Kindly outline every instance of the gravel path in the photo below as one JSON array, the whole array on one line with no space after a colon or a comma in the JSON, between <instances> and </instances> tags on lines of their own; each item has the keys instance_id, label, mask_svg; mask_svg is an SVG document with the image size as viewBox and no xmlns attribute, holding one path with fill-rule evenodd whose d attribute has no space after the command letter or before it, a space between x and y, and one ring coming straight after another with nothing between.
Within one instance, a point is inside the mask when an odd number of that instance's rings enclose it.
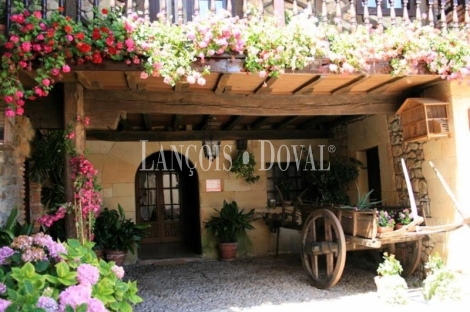
<instances>
[{"instance_id":1,"label":"gravel path","mask_svg":"<svg viewBox=\"0 0 470 312\"><path fill-rule=\"evenodd\" d=\"M185 311L290 311L309 311L320 308L329 309L323 311L335 311L353 306L362 310L370 310L381 303L377 297L374 280L376 265L360 256L348 256L345 270L339 283L330 290L320 290L309 285L307 274L303 269L298 255L287 254L275 258L271 256L255 258L238 259L229 263L210 260L201 260L184 264L168 265L139 265L126 267L127 278L138 281L139 293L145 301L135 307L135 312L160 311L170 312ZM410 290L411 303L399 311L415 311L418 307L433 311L432 307L438 308L422 301L418 290ZM409 287L416 285L416 280L408 279ZM452 311L460 310L460 303ZM469 311L467 306L462 311Z\"/></svg>"}]
</instances>

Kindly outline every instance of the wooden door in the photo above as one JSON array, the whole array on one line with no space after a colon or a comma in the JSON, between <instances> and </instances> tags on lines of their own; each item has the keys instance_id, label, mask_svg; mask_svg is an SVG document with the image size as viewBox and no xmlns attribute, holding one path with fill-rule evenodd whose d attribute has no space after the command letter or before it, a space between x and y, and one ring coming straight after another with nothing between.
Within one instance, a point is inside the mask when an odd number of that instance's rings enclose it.
<instances>
[{"instance_id":1,"label":"wooden door","mask_svg":"<svg viewBox=\"0 0 470 312\"><path fill-rule=\"evenodd\" d=\"M172 170L167 170L163 171L139 171L136 186L137 197L136 210L136 219L138 224L150 224L149 236L142 241L142 244L153 243L176 242L180 242L182 238L181 209L180 205L181 201L181 190L179 180L179 172Z\"/></svg>"}]
</instances>

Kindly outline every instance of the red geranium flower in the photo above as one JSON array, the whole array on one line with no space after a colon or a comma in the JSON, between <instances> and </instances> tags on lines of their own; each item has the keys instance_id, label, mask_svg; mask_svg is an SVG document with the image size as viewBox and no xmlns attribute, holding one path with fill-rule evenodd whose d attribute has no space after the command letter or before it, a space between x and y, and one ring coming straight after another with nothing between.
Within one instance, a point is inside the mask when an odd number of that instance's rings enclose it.
<instances>
[{"instance_id":1,"label":"red geranium flower","mask_svg":"<svg viewBox=\"0 0 470 312\"><path fill-rule=\"evenodd\" d=\"M105 15L108 14L108 10L105 8L103 8L101 12L103 12L101 13Z\"/></svg>"},{"instance_id":2,"label":"red geranium flower","mask_svg":"<svg viewBox=\"0 0 470 312\"><path fill-rule=\"evenodd\" d=\"M72 27L69 25L67 25L64 27L64 31L67 33L71 33L72 31Z\"/></svg>"}]
</instances>

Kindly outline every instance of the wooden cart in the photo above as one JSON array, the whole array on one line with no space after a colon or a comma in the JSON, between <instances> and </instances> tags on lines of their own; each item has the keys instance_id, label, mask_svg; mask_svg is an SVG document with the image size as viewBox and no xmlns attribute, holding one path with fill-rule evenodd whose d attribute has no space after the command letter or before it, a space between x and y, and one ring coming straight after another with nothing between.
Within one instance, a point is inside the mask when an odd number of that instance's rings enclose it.
<instances>
[{"instance_id":1,"label":"wooden cart","mask_svg":"<svg viewBox=\"0 0 470 312\"><path fill-rule=\"evenodd\" d=\"M370 211L356 211L348 209L316 206L302 202L301 198L298 199L297 207L302 212L301 251L301 258L304 269L309 273L313 285L318 288L325 289L333 286L340 280L345 264L347 251L368 249L385 250L396 255L403 268L402 276L407 276L413 273L420 263L422 251L422 239L430 234L454 230L470 223L470 218L465 216L458 207L455 197L449 193L457 209L463 215L463 221L455 224L432 226L420 226L425 220L424 216L418 214L414 199L411 202L415 217L412 223L400 229L385 233L378 233L376 210ZM445 183L446 192L451 192ZM407 175L405 180L409 181Z\"/></svg>"}]
</instances>

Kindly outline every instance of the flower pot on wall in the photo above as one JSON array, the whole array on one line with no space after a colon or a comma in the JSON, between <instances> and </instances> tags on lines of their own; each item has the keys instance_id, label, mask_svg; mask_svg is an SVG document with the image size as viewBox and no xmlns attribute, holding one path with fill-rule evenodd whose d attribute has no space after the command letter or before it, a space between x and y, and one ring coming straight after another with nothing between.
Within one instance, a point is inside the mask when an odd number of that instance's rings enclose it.
<instances>
[{"instance_id":1,"label":"flower pot on wall","mask_svg":"<svg viewBox=\"0 0 470 312\"><path fill-rule=\"evenodd\" d=\"M221 260L226 261L232 261L236 258L237 248L238 244L236 243L220 243L219 246Z\"/></svg>"},{"instance_id":2,"label":"flower pot on wall","mask_svg":"<svg viewBox=\"0 0 470 312\"><path fill-rule=\"evenodd\" d=\"M124 262L127 252L121 251L113 251L107 250L106 253L106 259L109 263L109 261L114 261L118 266L122 266Z\"/></svg>"}]
</instances>

